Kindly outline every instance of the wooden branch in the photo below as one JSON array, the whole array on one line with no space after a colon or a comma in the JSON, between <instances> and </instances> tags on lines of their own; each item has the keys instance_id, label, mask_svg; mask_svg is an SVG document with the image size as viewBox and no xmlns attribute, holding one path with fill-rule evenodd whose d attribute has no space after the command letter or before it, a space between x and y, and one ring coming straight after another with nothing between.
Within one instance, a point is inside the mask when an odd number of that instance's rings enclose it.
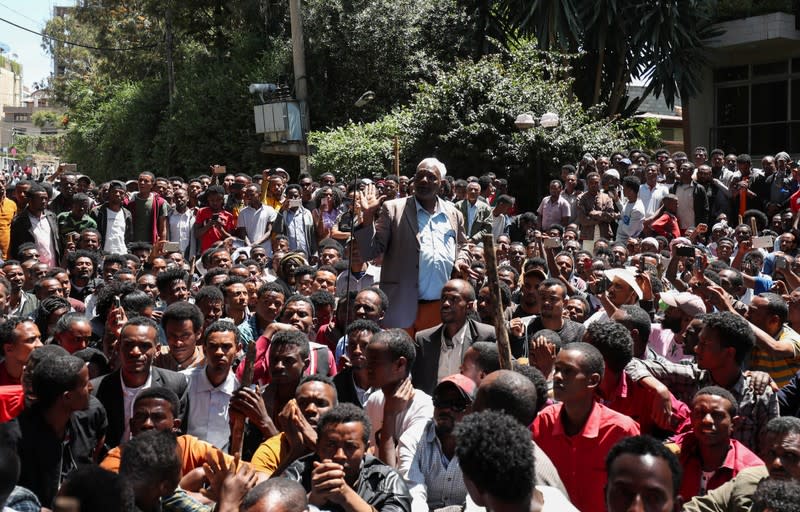
<instances>
[{"instance_id":1,"label":"wooden branch","mask_svg":"<svg viewBox=\"0 0 800 512\"><path fill-rule=\"evenodd\" d=\"M493 237L491 233L487 233L483 235L484 254L486 265L486 274L494 311L493 316L498 348L500 369L512 370L511 359L511 352L508 334L505 324L503 312L502 300L497 272L497 267Z\"/></svg>"}]
</instances>

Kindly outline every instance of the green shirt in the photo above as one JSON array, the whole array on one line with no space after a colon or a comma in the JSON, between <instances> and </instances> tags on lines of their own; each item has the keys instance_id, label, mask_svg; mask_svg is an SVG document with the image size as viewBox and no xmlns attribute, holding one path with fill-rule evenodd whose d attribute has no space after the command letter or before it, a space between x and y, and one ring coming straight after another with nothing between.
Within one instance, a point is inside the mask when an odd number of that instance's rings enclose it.
<instances>
[{"instance_id":1,"label":"green shirt","mask_svg":"<svg viewBox=\"0 0 800 512\"><path fill-rule=\"evenodd\" d=\"M64 212L57 215L57 222L60 238L63 241L66 234L73 232L81 233L82 230L89 228L97 228L96 222L88 215L84 214L81 219L77 220L71 215L71 212Z\"/></svg>"}]
</instances>

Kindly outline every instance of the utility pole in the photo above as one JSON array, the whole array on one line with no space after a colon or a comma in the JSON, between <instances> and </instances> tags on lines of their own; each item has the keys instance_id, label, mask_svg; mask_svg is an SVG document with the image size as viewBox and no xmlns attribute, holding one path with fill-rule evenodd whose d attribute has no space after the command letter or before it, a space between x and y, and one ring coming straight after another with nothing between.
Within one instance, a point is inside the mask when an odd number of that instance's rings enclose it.
<instances>
[{"instance_id":1,"label":"utility pole","mask_svg":"<svg viewBox=\"0 0 800 512\"><path fill-rule=\"evenodd\" d=\"M293 64L295 97L299 104L301 113L303 132L303 153L299 155L301 173L308 171L308 155L307 136L310 126L310 121L308 103L307 81L305 61L303 27L302 23L301 8L301 0L289 0L290 14L290 22L292 41Z\"/></svg>"}]
</instances>

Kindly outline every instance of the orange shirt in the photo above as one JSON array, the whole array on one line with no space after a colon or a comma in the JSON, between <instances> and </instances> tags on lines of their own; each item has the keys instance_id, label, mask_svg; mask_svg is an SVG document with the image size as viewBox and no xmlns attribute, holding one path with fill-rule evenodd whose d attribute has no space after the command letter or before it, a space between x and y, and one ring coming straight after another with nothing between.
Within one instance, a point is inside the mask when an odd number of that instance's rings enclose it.
<instances>
[{"instance_id":1,"label":"orange shirt","mask_svg":"<svg viewBox=\"0 0 800 512\"><path fill-rule=\"evenodd\" d=\"M208 461L212 455L216 458L217 448L207 442L190 435L182 435L177 437L178 451L181 460L182 476L196 468L202 467L203 463ZM100 463L100 467L118 474L120 465L122 445L112 448L104 460ZM225 463L229 465L233 461L233 457L227 454L223 454Z\"/></svg>"},{"instance_id":2,"label":"orange shirt","mask_svg":"<svg viewBox=\"0 0 800 512\"><path fill-rule=\"evenodd\" d=\"M286 457L288 457L291 450L288 440L284 432L280 433L262 442L256 450L251 459L251 465L256 469L260 470L271 476L279 467Z\"/></svg>"},{"instance_id":3,"label":"orange shirt","mask_svg":"<svg viewBox=\"0 0 800 512\"><path fill-rule=\"evenodd\" d=\"M574 506L582 512L605 512L604 490L607 480L605 465L605 459L612 446L622 439L640 434L639 426L634 420L601 404L596 402L581 432L573 436L566 436L560 417L563 404L559 403L545 408L539 413L532 426L534 440L553 462Z\"/></svg>"}]
</instances>

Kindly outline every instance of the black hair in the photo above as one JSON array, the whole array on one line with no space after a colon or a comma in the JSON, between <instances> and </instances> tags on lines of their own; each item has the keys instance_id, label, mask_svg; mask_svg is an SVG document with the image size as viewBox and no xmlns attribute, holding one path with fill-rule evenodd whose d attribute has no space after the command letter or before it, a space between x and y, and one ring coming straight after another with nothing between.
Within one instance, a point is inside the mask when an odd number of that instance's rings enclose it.
<instances>
[{"instance_id":1,"label":"black hair","mask_svg":"<svg viewBox=\"0 0 800 512\"><path fill-rule=\"evenodd\" d=\"M12 316L7 318L5 322L0 325L0 355L5 355L5 345L15 343L14 337L13 333L17 326L26 322L34 322L32 318L17 316Z\"/></svg>"},{"instance_id":2,"label":"black hair","mask_svg":"<svg viewBox=\"0 0 800 512\"><path fill-rule=\"evenodd\" d=\"M379 296L381 304L380 309L382 313L385 313L389 306L389 300L387 295L382 289L377 286L371 286L361 290L359 293L366 291L370 291L374 293Z\"/></svg>"},{"instance_id":3,"label":"black hair","mask_svg":"<svg viewBox=\"0 0 800 512\"><path fill-rule=\"evenodd\" d=\"M734 348L735 352L735 360L741 366L752 350L755 344L755 337L746 320L739 315L725 311L708 314L705 318L704 328L715 331L718 337L721 348Z\"/></svg>"},{"instance_id":4,"label":"black hair","mask_svg":"<svg viewBox=\"0 0 800 512\"><path fill-rule=\"evenodd\" d=\"M336 302L335 298L333 294L325 290L318 290L310 295L310 299L314 306L315 310L317 310L321 307L329 305L333 308Z\"/></svg>"},{"instance_id":5,"label":"black hair","mask_svg":"<svg viewBox=\"0 0 800 512\"><path fill-rule=\"evenodd\" d=\"M216 277L220 275L228 275L228 270L224 268L214 268L207 271L203 277L203 281L204 285L209 286L215 276Z\"/></svg>"},{"instance_id":6,"label":"black hair","mask_svg":"<svg viewBox=\"0 0 800 512\"><path fill-rule=\"evenodd\" d=\"M327 385L331 387L333 391L334 401L332 405L336 405L338 402L338 394L336 386L332 378L328 376L319 374L309 374L311 375L306 375L301 378L296 389L296 393L303 385L309 382L319 382Z\"/></svg>"},{"instance_id":7,"label":"black hair","mask_svg":"<svg viewBox=\"0 0 800 512\"><path fill-rule=\"evenodd\" d=\"M298 294L294 294L287 298L284 303L283 307L279 313L277 318L281 318L285 312L286 309L289 304L297 302L302 302L308 304L311 310L312 316L316 317L316 310L312 301L308 297Z\"/></svg>"},{"instance_id":8,"label":"black hair","mask_svg":"<svg viewBox=\"0 0 800 512\"><path fill-rule=\"evenodd\" d=\"M111 370L108 359L102 351L91 347L89 347L76 351L72 355L81 359L88 364L94 364L97 368L99 375L104 375L110 372Z\"/></svg>"},{"instance_id":9,"label":"black hair","mask_svg":"<svg viewBox=\"0 0 800 512\"><path fill-rule=\"evenodd\" d=\"M661 442L649 436L633 436L622 439L611 448L606 458L606 471L609 476L609 480L612 473L612 467L617 458L623 455L633 455L644 456L648 455L665 460L669 466L672 477L672 486L673 496L677 496L679 491L683 472L682 467L676 456Z\"/></svg>"},{"instance_id":10,"label":"black hair","mask_svg":"<svg viewBox=\"0 0 800 512\"><path fill-rule=\"evenodd\" d=\"M39 329L42 336L46 336L49 319L49 316L56 311L63 309L71 310L72 306L67 298L56 296L50 296L40 301L34 315L36 325ZM4 336L0 335L0 340L6 340Z\"/></svg>"},{"instance_id":11,"label":"black hair","mask_svg":"<svg viewBox=\"0 0 800 512\"><path fill-rule=\"evenodd\" d=\"M478 488L505 503L528 502L536 484L535 463L531 446L530 431L511 417L503 413L494 411L485 411L467 415L456 427L456 454L465 477L469 478Z\"/></svg>"},{"instance_id":12,"label":"black hair","mask_svg":"<svg viewBox=\"0 0 800 512\"><path fill-rule=\"evenodd\" d=\"M110 311L114 305L116 297L120 298L136 290L135 284L127 282L112 281L107 283L98 291L96 291L97 302L96 303L96 313L99 318L107 318Z\"/></svg>"},{"instance_id":13,"label":"black hair","mask_svg":"<svg viewBox=\"0 0 800 512\"><path fill-rule=\"evenodd\" d=\"M598 349L605 361L605 366L616 374L622 373L625 367L633 358L633 340L627 328L620 323L612 322L593 322L586 328L591 340L592 345Z\"/></svg>"},{"instance_id":14,"label":"black hair","mask_svg":"<svg viewBox=\"0 0 800 512\"><path fill-rule=\"evenodd\" d=\"M344 423L358 422L363 425L363 439L365 449L369 443L371 431L371 422L363 409L351 403L341 403L334 406L320 417L317 427L318 436L321 436L324 431L328 426L337 425Z\"/></svg>"},{"instance_id":15,"label":"black hair","mask_svg":"<svg viewBox=\"0 0 800 512\"><path fill-rule=\"evenodd\" d=\"M216 286L203 286L198 292L195 296L195 304L202 302L204 300L209 300L212 302L224 302L224 296L221 290ZM180 302L172 305L181 304Z\"/></svg>"},{"instance_id":16,"label":"black hair","mask_svg":"<svg viewBox=\"0 0 800 512\"><path fill-rule=\"evenodd\" d=\"M210 194L218 194L224 196L225 194L225 190L223 186L217 185L211 185L206 189L205 194L206 192L206 197Z\"/></svg>"},{"instance_id":17,"label":"black hair","mask_svg":"<svg viewBox=\"0 0 800 512\"><path fill-rule=\"evenodd\" d=\"M80 249L73 252L68 253L66 260L67 268L73 272L77 259L84 257L90 259L93 265L93 275L98 271L99 262L97 254L91 251Z\"/></svg>"},{"instance_id":18,"label":"black hair","mask_svg":"<svg viewBox=\"0 0 800 512\"><path fill-rule=\"evenodd\" d=\"M227 298L227 288L235 284L240 284L244 285L246 281L244 278L237 276L229 276L226 280L222 282L219 286L225 298Z\"/></svg>"},{"instance_id":19,"label":"black hair","mask_svg":"<svg viewBox=\"0 0 800 512\"><path fill-rule=\"evenodd\" d=\"M308 265L301 265L296 267L292 275L294 276L296 280L305 275L309 275L313 276L317 270L313 267Z\"/></svg>"},{"instance_id":20,"label":"black hair","mask_svg":"<svg viewBox=\"0 0 800 512\"><path fill-rule=\"evenodd\" d=\"M718 396L727 400L731 403L731 407L728 412L732 418L737 416L739 406L738 402L731 392L719 386L706 386L697 391L694 395L693 400L702 395L711 395Z\"/></svg>"},{"instance_id":21,"label":"black hair","mask_svg":"<svg viewBox=\"0 0 800 512\"><path fill-rule=\"evenodd\" d=\"M129 318L120 330L120 338L124 330L129 326L142 326L152 328L155 332L157 338L158 334L158 325L155 321L148 317L140 316L136 316ZM158 343L157 339L153 340L156 345Z\"/></svg>"},{"instance_id":22,"label":"black hair","mask_svg":"<svg viewBox=\"0 0 800 512\"><path fill-rule=\"evenodd\" d=\"M477 341L468 347L476 352L476 363L480 370L487 375L495 371L500 369L499 360L499 351L496 342Z\"/></svg>"},{"instance_id":23,"label":"black hair","mask_svg":"<svg viewBox=\"0 0 800 512\"><path fill-rule=\"evenodd\" d=\"M122 266L122 267L126 267L127 262L126 258L122 255L118 254L107 254L104 258L102 267L105 267L105 265L110 263L114 264L118 264Z\"/></svg>"},{"instance_id":24,"label":"black hair","mask_svg":"<svg viewBox=\"0 0 800 512\"><path fill-rule=\"evenodd\" d=\"M390 355L391 361L396 361L401 357L406 358L406 371L410 372L416 357L416 352L414 342L406 331L402 329L388 329L375 334L372 338L370 344L382 343L387 345Z\"/></svg>"},{"instance_id":25,"label":"black hair","mask_svg":"<svg viewBox=\"0 0 800 512\"><path fill-rule=\"evenodd\" d=\"M75 498L79 501L81 512L97 512L133 510L134 499L123 478L118 474L107 470L95 465L83 464L68 474L59 491L59 495Z\"/></svg>"},{"instance_id":26,"label":"black hair","mask_svg":"<svg viewBox=\"0 0 800 512\"><path fill-rule=\"evenodd\" d=\"M181 281L188 285L189 281L189 276L187 272L181 269L169 269L171 270L166 270L156 275L156 285L160 293L163 293L168 290L175 281Z\"/></svg>"},{"instance_id":27,"label":"black hair","mask_svg":"<svg viewBox=\"0 0 800 512\"><path fill-rule=\"evenodd\" d=\"M232 321L227 319L222 319L214 322L208 326L203 334L203 344L205 344L210 334L218 332L230 332L234 333L235 344L238 346L241 342L241 337L238 329Z\"/></svg>"},{"instance_id":28,"label":"black hair","mask_svg":"<svg viewBox=\"0 0 800 512\"><path fill-rule=\"evenodd\" d=\"M263 284L257 291L257 295L259 298L269 292L273 292L282 294L282 295L286 296L286 292L284 287L276 282L275 281Z\"/></svg>"},{"instance_id":29,"label":"black hair","mask_svg":"<svg viewBox=\"0 0 800 512\"><path fill-rule=\"evenodd\" d=\"M32 390L36 398L35 406L44 409L51 407L63 393L73 390L79 382L79 373L85 366L85 362L77 357L68 355L47 358L41 361L34 370L32 376Z\"/></svg>"},{"instance_id":30,"label":"black hair","mask_svg":"<svg viewBox=\"0 0 800 512\"><path fill-rule=\"evenodd\" d=\"M513 371L521 374L530 380L535 385L537 397L536 414L549 404L547 402L548 390L548 383L546 378L540 370L534 366L526 364L521 364L514 362L513 367Z\"/></svg>"},{"instance_id":31,"label":"black hair","mask_svg":"<svg viewBox=\"0 0 800 512\"><path fill-rule=\"evenodd\" d=\"M240 510L245 512L259 503L265 497L269 495L275 495L275 503L280 503L283 509L287 512L303 512L308 509L308 505L306 491L300 483L284 478L274 478L262 482L251 489L245 496L240 506Z\"/></svg>"},{"instance_id":32,"label":"black hair","mask_svg":"<svg viewBox=\"0 0 800 512\"><path fill-rule=\"evenodd\" d=\"M192 323L192 327L195 332L199 331L202 327L204 323L204 318L202 313L198 306L189 302L179 301L168 306L164 311L161 320L162 327L166 329L167 323L170 321L183 322L189 319Z\"/></svg>"},{"instance_id":33,"label":"black hair","mask_svg":"<svg viewBox=\"0 0 800 512\"><path fill-rule=\"evenodd\" d=\"M582 360L581 369L587 376L596 373L602 378L604 371L604 358L600 351L592 345L584 342L575 342L565 345L561 350L572 350L580 352L583 356Z\"/></svg>"},{"instance_id":34,"label":"black hair","mask_svg":"<svg viewBox=\"0 0 800 512\"><path fill-rule=\"evenodd\" d=\"M519 271L515 270L517 269L510 265L502 265L497 268L497 272L503 271L510 272L513 274L513 282L516 283L518 282L520 276Z\"/></svg>"},{"instance_id":35,"label":"black hair","mask_svg":"<svg viewBox=\"0 0 800 512\"><path fill-rule=\"evenodd\" d=\"M766 478L760 481L752 497L752 501L751 512L795 512L800 502L800 483L793 479L785 480L781 480L770 478Z\"/></svg>"},{"instance_id":36,"label":"black hair","mask_svg":"<svg viewBox=\"0 0 800 512\"><path fill-rule=\"evenodd\" d=\"M512 416L521 424L527 426L531 424L536 417L538 400L535 386L532 381L522 374L513 371L501 370L496 374L495 379L488 383L484 380L478 388L476 395L476 404L482 404L485 408L503 412Z\"/></svg>"},{"instance_id":37,"label":"black hair","mask_svg":"<svg viewBox=\"0 0 800 512\"><path fill-rule=\"evenodd\" d=\"M641 185L641 182L639 178L635 176L625 176L622 181L623 188L629 189L638 193L639 189Z\"/></svg>"},{"instance_id":38,"label":"black hair","mask_svg":"<svg viewBox=\"0 0 800 512\"><path fill-rule=\"evenodd\" d=\"M56 324L54 328L54 335L62 333L69 330L74 323L81 322L89 322L89 320L84 313L68 312L60 317Z\"/></svg>"},{"instance_id":39,"label":"black hair","mask_svg":"<svg viewBox=\"0 0 800 512\"><path fill-rule=\"evenodd\" d=\"M777 417L770 420L765 427L764 434L786 435L787 434L800 435L800 418L789 416L780 416L782 417Z\"/></svg>"},{"instance_id":40,"label":"black hair","mask_svg":"<svg viewBox=\"0 0 800 512\"><path fill-rule=\"evenodd\" d=\"M299 331L295 330L278 331L272 338L269 351L274 352L278 346L295 346L299 348L299 354L302 360L308 359L310 352L310 344L307 336Z\"/></svg>"},{"instance_id":41,"label":"black hair","mask_svg":"<svg viewBox=\"0 0 800 512\"><path fill-rule=\"evenodd\" d=\"M119 475L130 484L134 491L145 486L159 485L162 481L180 478L181 462L177 453L177 442L175 434L170 431L147 430L134 437L126 444L121 456Z\"/></svg>"},{"instance_id":42,"label":"black hair","mask_svg":"<svg viewBox=\"0 0 800 512\"><path fill-rule=\"evenodd\" d=\"M562 291L562 299L565 300L567 299L567 288L565 284L561 281L557 279L551 278L547 278L540 283L538 287L540 289L544 289L552 287L559 287Z\"/></svg>"},{"instance_id":43,"label":"black hair","mask_svg":"<svg viewBox=\"0 0 800 512\"><path fill-rule=\"evenodd\" d=\"M767 292L758 294L758 297L766 300L767 302L766 310L772 315L777 315L782 325L787 319L789 310L788 305L784 299L778 294Z\"/></svg>"},{"instance_id":44,"label":"black hair","mask_svg":"<svg viewBox=\"0 0 800 512\"><path fill-rule=\"evenodd\" d=\"M134 290L124 295L121 300L121 305L127 316L135 316L142 315L146 308L154 308L156 304L152 297L142 290Z\"/></svg>"},{"instance_id":45,"label":"black hair","mask_svg":"<svg viewBox=\"0 0 800 512\"><path fill-rule=\"evenodd\" d=\"M624 305L619 308L625 313L626 317L623 322L628 324L633 328L637 329L639 334L639 341L646 343L649 339L652 328L651 318L645 310L637 305Z\"/></svg>"},{"instance_id":46,"label":"black hair","mask_svg":"<svg viewBox=\"0 0 800 512\"><path fill-rule=\"evenodd\" d=\"M180 416L180 400L176 393L170 389L165 387L156 386L145 389L138 394L134 400L134 409L138 402L147 399L160 399L170 404L170 407L174 417L177 418Z\"/></svg>"},{"instance_id":47,"label":"black hair","mask_svg":"<svg viewBox=\"0 0 800 512\"><path fill-rule=\"evenodd\" d=\"M561 347L563 346L563 342L560 335L555 331L548 329L540 329L539 331L533 332L529 335L528 340L529 341L535 340L540 337L543 337L551 344L556 348L556 352L560 351Z\"/></svg>"}]
</instances>

